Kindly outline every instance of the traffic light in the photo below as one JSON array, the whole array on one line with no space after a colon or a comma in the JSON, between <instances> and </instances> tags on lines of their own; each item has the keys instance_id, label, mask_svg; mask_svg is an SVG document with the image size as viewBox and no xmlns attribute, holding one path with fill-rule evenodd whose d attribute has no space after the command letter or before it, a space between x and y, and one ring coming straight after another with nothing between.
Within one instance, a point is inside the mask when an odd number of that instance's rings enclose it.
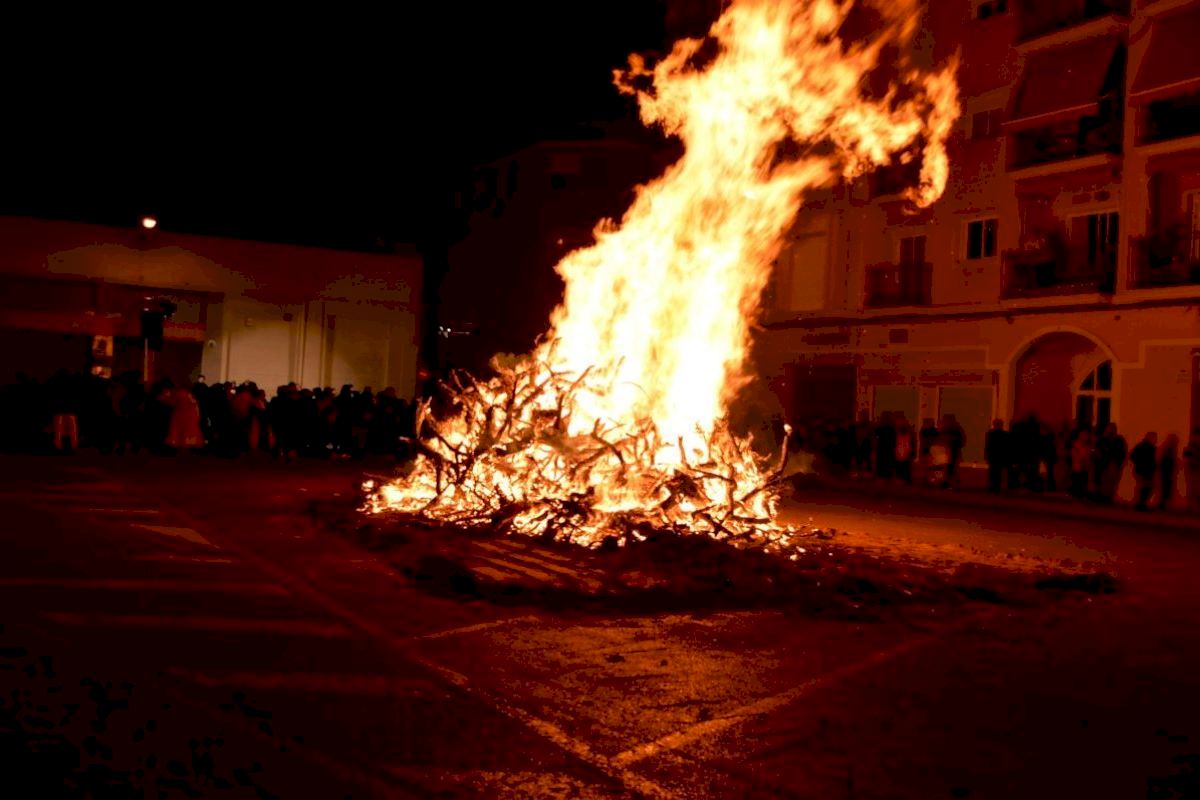
<instances>
[{"instance_id":1,"label":"traffic light","mask_svg":"<svg viewBox=\"0 0 1200 800\"><path fill-rule=\"evenodd\" d=\"M169 300L161 299L155 304L158 308L144 308L141 314L141 336L145 340L147 349L154 351L162 351L164 335L164 320L171 317L175 312L177 308L176 304Z\"/></svg>"},{"instance_id":2,"label":"traffic light","mask_svg":"<svg viewBox=\"0 0 1200 800\"><path fill-rule=\"evenodd\" d=\"M145 342L148 349L154 351L161 351L163 343L164 327L164 313L159 311L144 310L141 314L141 335Z\"/></svg>"}]
</instances>

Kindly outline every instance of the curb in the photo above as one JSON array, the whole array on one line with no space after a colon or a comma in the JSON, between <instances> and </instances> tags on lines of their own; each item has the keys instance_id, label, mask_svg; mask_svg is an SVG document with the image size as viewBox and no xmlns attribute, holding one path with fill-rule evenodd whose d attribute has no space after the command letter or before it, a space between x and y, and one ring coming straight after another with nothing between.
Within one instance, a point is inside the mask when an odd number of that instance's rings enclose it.
<instances>
[{"instance_id":1,"label":"curb","mask_svg":"<svg viewBox=\"0 0 1200 800\"><path fill-rule=\"evenodd\" d=\"M1021 510L1053 515L1058 517L1107 522L1135 523L1140 526L1186 531L1200 531L1200 515L1176 511L1163 511L1139 512L1125 504L1101 505L1057 495L1042 497L1008 494L993 495L983 490L937 490L888 484L878 480L864 481L838 480L812 474L798 477L795 484L799 490L813 489L902 500L937 500L943 504L999 511Z\"/></svg>"}]
</instances>

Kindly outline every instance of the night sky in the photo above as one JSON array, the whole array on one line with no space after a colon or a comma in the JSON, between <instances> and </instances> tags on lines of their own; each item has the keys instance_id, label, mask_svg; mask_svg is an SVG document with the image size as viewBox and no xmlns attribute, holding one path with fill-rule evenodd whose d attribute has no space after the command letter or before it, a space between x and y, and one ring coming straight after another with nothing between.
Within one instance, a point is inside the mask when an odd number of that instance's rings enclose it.
<instances>
[{"instance_id":1,"label":"night sky","mask_svg":"<svg viewBox=\"0 0 1200 800\"><path fill-rule=\"evenodd\" d=\"M410 241L431 237L454 188L468 167L545 136L566 135L588 122L632 115L632 103L611 88L610 73L630 52L662 48L663 8L658 0L577 0L554 4L464 4L438 12L358 11L331 4L280 14L233 12L172 18L9 20L3 51L5 84L0 212L130 225L143 212L158 214L165 229L346 247L369 247L377 238Z\"/></svg>"}]
</instances>

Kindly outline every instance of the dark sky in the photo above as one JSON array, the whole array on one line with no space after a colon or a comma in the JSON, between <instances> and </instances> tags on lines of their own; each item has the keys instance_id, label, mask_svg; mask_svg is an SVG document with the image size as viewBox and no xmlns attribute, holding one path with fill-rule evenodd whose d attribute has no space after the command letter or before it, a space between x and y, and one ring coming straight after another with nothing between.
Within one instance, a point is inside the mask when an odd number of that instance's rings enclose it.
<instances>
[{"instance_id":1,"label":"dark sky","mask_svg":"<svg viewBox=\"0 0 1200 800\"><path fill-rule=\"evenodd\" d=\"M584 121L629 115L631 106L611 88L609 74L630 53L662 46L662 10L660 0L575 0L551 4L439 3L440 11L353 11L340 4L312 4L313 11L282 14L231 12L174 18L10 19L0 47L6 79L0 147L0 211L126 224L145 210L158 214L167 229L348 246L372 241L377 233L415 240L430 229L429 217L465 167L543 136L560 134Z\"/></svg>"}]
</instances>

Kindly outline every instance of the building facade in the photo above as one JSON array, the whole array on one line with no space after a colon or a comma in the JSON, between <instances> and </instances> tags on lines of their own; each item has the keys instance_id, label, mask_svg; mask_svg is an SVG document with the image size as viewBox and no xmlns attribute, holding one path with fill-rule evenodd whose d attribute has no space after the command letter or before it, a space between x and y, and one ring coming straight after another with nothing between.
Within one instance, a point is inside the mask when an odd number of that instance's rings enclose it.
<instances>
[{"instance_id":1,"label":"building facade","mask_svg":"<svg viewBox=\"0 0 1200 800\"><path fill-rule=\"evenodd\" d=\"M60 368L118 373L145 368L141 312L160 308L166 300L176 311L163 325L162 350L151 355L150 375L189 383L202 374L210 382L251 380L270 392L289 381L306 386L394 387L401 396L412 396L416 380L421 261L415 252L372 254L178 234L159 229L121 228L24 218L0 217L0 382L11 382L19 372L40 379Z\"/></svg>"},{"instance_id":2,"label":"building facade","mask_svg":"<svg viewBox=\"0 0 1200 800\"><path fill-rule=\"evenodd\" d=\"M902 412L911 422L953 414L967 431L966 462L981 463L983 437L993 418L1011 420L1033 414L1052 426L1116 422L1131 444L1148 431L1186 436L1200 421L1200 165L1200 2L1173 0L949 0L929 4L924 21L932 58L938 63L960 50L963 113L950 144L951 175L945 196L928 210L914 210L900 197L919 164L901 164L809 198L779 257L756 354L790 417L800 421Z\"/></svg>"},{"instance_id":3,"label":"building facade","mask_svg":"<svg viewBox=\"0 0 1200 800\"><path fill-rule=\"evenodd\" d=\"M548 331L550 314L563 298L563 283L553 268L569 251L592 244L597 223L606 218L619 218L633 201L636 186L656 176L672 156L659 140L639 129L626 132L612 131L602 138L540 141L477 169L473 186L458 195L470 230L449 252L449 269L442 285L441 307L445 336L441 347L443 366L480 370L496 352L523 353L531 350L538 336Z\"/></svg>"}]
</instances>

